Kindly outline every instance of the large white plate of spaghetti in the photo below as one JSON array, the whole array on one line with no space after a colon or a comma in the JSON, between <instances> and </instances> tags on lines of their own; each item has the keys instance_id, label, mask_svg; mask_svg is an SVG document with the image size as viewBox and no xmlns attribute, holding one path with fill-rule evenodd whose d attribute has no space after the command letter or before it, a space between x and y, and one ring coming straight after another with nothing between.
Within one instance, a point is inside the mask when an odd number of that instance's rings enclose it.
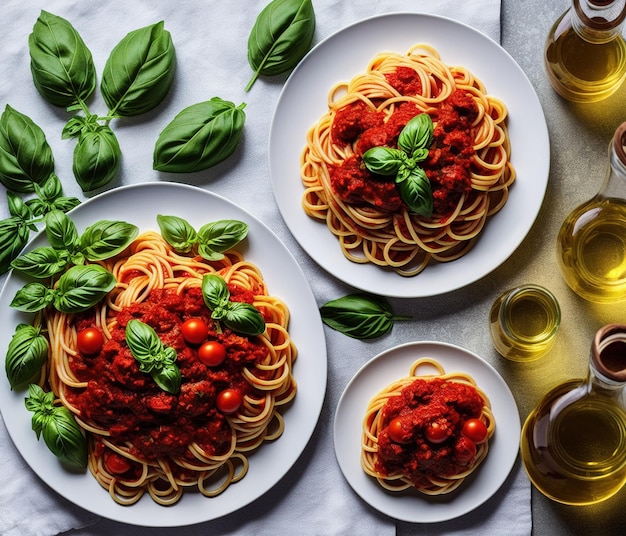
<instances>
[{"instance_id":1,"label":"large white plate of spaghetti","mask_svg":"<svg viewBox=\"0 0 626 536\"><path fill-rule=\"evenodd\" d=\"M269 161L274 193L281 214L294 237L315 262L341 280L359 289L393 297L423 297L437 295L464 287L487 275L508 259L524 239L535 220L543 201L549 174L549 139L544 115L535 92L527 77L510 55L494 41L469 26L440 16L411 13L391 13L363 20L341 30L319 43L295 69L285 84L275 110L269 140ZM487 93L502 101L508 110L507 125L511 151L510 161L516 172L516 180L510 188L508 200L499 212L489 218L471 249L459 259L449 262L430 262L419 275L405 277L388 268L369 263L355 263L345 257L338 240L325 223L310 216L303 210L302 201L305 188L301 179L301 156L306 145L307 133L329 110L329 92L338 82L346 82L364 72L374 57L383 52L404 54L417 43L429 44L439 53L442 62L449 66L462 66L483 82Z\"/></svg>"},{"instance_id":2,"label":"large white plate of spaghetti","mask_svg":"<svg viewBox=\"0 0 626 536\"><path fill-rule=\"evenodd\" d=\"M297 348L298 356L293 369L298 389L294 400L284 413L285 431L277 440L264 443L249 458L249 470L242 480L231 485L219 496L208 498L197 492L185 492L179 502L169 507L158 505L146 494L135 504L128 506L117 505L89 472L75 473L64 469L42 440L38 441L31 427L31 414L24 407L25 391L11 391L6 375L0 374L0 409L8 431L18 451L44 483L72 502L103 517L131 524L157 527L180 526L216 519L241 508L263 495L283 477L296 461L307 445L319 417L325 393L327 366L324 333L315 300L307 281L293 257L272 231L251 215L226 199L196 187L170 183L150 183L118 188L93 198L73 210L69 215L80 233L88 226L98 221L116 219L137 225L140 231L158 230L156 214L174 215L185 219L195 228L218 219L237 219L249 224L248 238L235 248L260 268L271 294L281 298L290 310L289 333ZM32 323L32 317L18 312L8 305L25 282L16 272L7 277L0 299L3 322L0 328L0 347L4 356L17 323ZM47 244L45 237L40 234L29 244L28 249Z\"/></svg>"},{"instance_id":3,"label":"large white plate of spaghetti","mask_svg":"<svg viewBox=\"0 0 626 536\"><path fill-rule=\"evenodd\" d=\"M478 356L467 350L451 344L427 341L402 344L378 354L358 371L345 388L337 407L334 425L334 443L337 460L346 479L356 493L366 502L378 510L396 519L416 523L431 523L450 520L468 513L492 497L506 480L517 458L521 428L519 414L514 398L506 383L494 368ZM462 372L470 375L489 398L495 422L495 434L489 441L489 450L481 465L455 490L449 494L434 496L425 495L411 489L401 492L387 492L376 480L365 473L361 465L361 444L363 420L371 399L389 385L407 376L411 366L418 358L433 358L442 365L446 373ZM418 369L423 374L429 374L428 370ZM431 374L438 374L434 367Z\"/></svg>"}]
</instances>

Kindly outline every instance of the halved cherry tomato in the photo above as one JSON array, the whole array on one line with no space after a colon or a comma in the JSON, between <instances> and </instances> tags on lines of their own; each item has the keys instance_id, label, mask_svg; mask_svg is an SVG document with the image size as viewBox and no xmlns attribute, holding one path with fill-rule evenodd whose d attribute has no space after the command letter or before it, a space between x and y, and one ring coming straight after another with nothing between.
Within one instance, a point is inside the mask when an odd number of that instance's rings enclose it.
<instances>
[{"instance_id":1,"label":"halved cherry tomato","mask_svg":"<svg viewBox=\"0 0 626 536\"><path fill-rule=\"evenodd\" d=\"M240 407L243 401L243 397L239 389L229 388L220 392L217 397L216 403L218 410L225 414L231 414L236 412Z\"/></svg>"},{"instance_id":2,"label":"halved cherry tomato","mask_svg":"<svg viewBox=\"0 0 626 536\"><path fill-rule=\"evenodd\" d=\"M116 475L120 475L125 473L130 470L131 466L131 462L126 458L114 452L110 452L106 454L104 460L106 469L112 474Z\"/></svg>"},{"instance_id":3,"label":"halved cherry tomato","mask_svg":"<svg viewBox=\"0 0 626 536\"><path fill-rule=\"evenodd\" d=\"M425 437L430 443L437 444L444 442L449 436L450 429L447 420L440 420L438 421L434 421L426 426L425 433Z\"/></svg>"},{"instance_id":4,"label":"halved cherry tomato","mask_svg":"<svg viewBox=\"0 0 626 536\"><path fill-rule=\"evenodd\" d=\"M461 435L457 441L454 448L454 452L456 459L459 463L464 464L469 463L475 456L477 451L475 443L470 439L467 436Z\"/></svg>"},{"instance_id":5,"label":"halved cherry tomato","mask_svg":"<svg viewBox=\"0 0 626 536\"><path fill-rule=\"evenodd\" d=\"M184 340L190 344L200 344L206 339L209 329L206 323L200 318L191 318L182 323L181 330Z\"/></svg>"},{"instance_id":6,"label":"halved cherry tomato","mask_svg":"<svg viewBox=\"0 0 626 536\"><path fill-rule=\"evenodd\" d=\"M389 437L392 441L399 444L403 444L409 442L410 436L403 428L401 418L394 418L389 424L387 429Z\"/></svg>"},{"instance_id":7,"label":"halved cherry tomato","mask_svg":"<svg viewBox=\"0 0 626 536\"><path fill-rule=\"evenodd\" d=\"M214 367L220 365L224 360L226 356L226 349L223 344L214 340L203 343L198 350L198 357L202 363L210 367Z\"/></svg>"},{"instance_id":8,"label":"halved cherry tomato","mask_svg":"<svg viewBox=\"0 0 626 536\"><path fill-rule=\"evenodd\" d=\"M470 439L475 443L479 444L483 442L487 439L488 429L484 422L480 419L474 418L475 419L470 419L465 422L462 429L462 433Z\"/></svg>"},{"instance_id":9,"label":"halved cherry tomato","mask_svg":"<svg viewBox=\"0 0 626 536\"><path fill-rule=\"evenodd\" d=\"M104 344L104 336L98 328L92 327L81 330L77 335L77 348L82 354L89 355L94 355L100 352Z\"/></svg>"}]
</instances>

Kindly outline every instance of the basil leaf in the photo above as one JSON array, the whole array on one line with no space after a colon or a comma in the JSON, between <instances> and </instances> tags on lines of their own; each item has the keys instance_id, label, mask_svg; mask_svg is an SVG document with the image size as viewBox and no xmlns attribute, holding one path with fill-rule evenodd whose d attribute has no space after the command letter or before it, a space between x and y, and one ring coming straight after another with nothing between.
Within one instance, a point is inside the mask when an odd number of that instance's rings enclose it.
<instances>
[{"instance_id":1,"label":"basil leaf","mask_svg":"<svg viewBox=\"0 0 626 536\"><path fill-rule=\"evenodd\" d=\"M78 198L74 197L57 197L52 203L51 210L60 210L63 212L68 212L80 204L82 202Z\"/></svg>"},{"instance_id":2,"label":"basil leaf","mask_svg":"<svg viewBox=\"0 0 626 536\"><path fill-rule=\"evenodd\" d=\"M157 220L162 236L175 251L179 253L187 253L192 249L196 242L197 238L197 234L194 228L184 219L176 216L171 216L157 215Z\"/></svg>"},{"instance_id":3,"label":"basil leaf","mask_svg":"<svg viewBox=\"0 0 626 536\"><path fill-rule=\"evenodd\" d=\"M156 384L164 391L173 394L180 392L181 378L181 372L177 365L173 364L166 364L159 370L151 374L152 377Z\"/></svg>"},{"instance_id":4,"label":"basil leaf","mask_svg":"<svg viewBox=\"0 0 626 536\"><path fill-rule=\"evenodd\" d=\"M58 311L69 314L84 311L99 302L116 284L115 277L103 267L95 265L73 266L59 278L54 299L54 306Z\"/></svg>"},{"instance_id":5,"label":"basil leaf","mask_svg":"<svg viewBox=\"0 0 626 536\"><path fill-rule=\"evenodd\" d=\"M67 122L62 131L62 139L78 138L83 131L95 130L98 126L97 119L97 115L92 114L87 117L81 115L73 117Z\"/></svg>"},{"instance_id":6,"label":"basil leaf","mask_svg":"<svg viewBox=\"0 0 626 536\"><path fill-rule=\"evenodd\" d=\"M406 158L406 154L401 150L380 146L371 148L364 153L362 157L367 169L373 173L386 176L395 175Z\"/></svg>"},{"instance_id":7,"label":"basil leaf","mask_svg":"<svg viewBox=\"0 0 626 536\"><path fill-rule=\"evenodd\" d=\"M173 81L176 61L174 46L169 32L165 30L163 21L128 33L112 51L105 65L102 77L101 92L112 116L135 116L152 110L165 98Z\"/></svg>"},{"instance_id":8,"label":"basil leaf","mask_svg":"<svg viewBox=\"0 0 626 536\"><path fill-rule=\"evenodd\" d=\"M396 187L402 200L406 203L410 210L421 216L430 217L433 210L433 197L429 179L421 168L415 167L407 176L396 181Z\"/></svg>"},{"instance_id":9,"label":"basil leaf","mask_svg":"<svg viewBox=\"0 0 626 536\"><path fill-rule=\"evenodd\" d=\"M139 231L138 227L132 224L121 221L114 221L102 220L86 228L80 239L80 248L86 259L93 261L105 260L114 256L120 253L126 249L138 235Z\"/></svg>"},{"instance_id":10,"label":"basil leaf","mask_svg":"<svg viewBox=\"0 0 626 536\"><path fill-rule=\"evenodd\" d=\"M19 218L12 217L4 220L0 220L0 274L3 274L9 270L11 263L20 253L28 241L30 235L30 231L28 225L24 221Z\"/></svg>"},{"instance_id":11,"label":"basil leaf","mask_svg":"<svg viewBox=\"0 0 626 536\"><path fill-rule=\"evenodd\" d=\"M20 324L16 328L7 349L5 365L6 374L12 389L22 389L28 384L37 380L47 359L49 346L47 339L41 334L39 329L27 324Z\"/></svg>"},{"instance_id":12,"label":"basil leaf","mask_svg":"<svg viewBox=\"0 0 626 536\"><path fill-rule=\"evenodd\" d=\"M0 118L0 181L7 189L22 193L33 192L33 183L42 183L54 171L54 160L51 149L46 140L44 132L29 117L6 105L5 109Z\"/></svg>"},{"instance_id":13,"label":"basil leaf","mask_svg":"<svg viewBox=\"0 0 626 536\"><path fill-rule=\"evenodd\" d=\"M45 232L49 243L54 249L61 250L75 250L79 243L79 235L74 223L66 214L59 210L52 210L45 216Z\"/></svg>"},{"instance_id":14,"label":"basil leaf","mask_svg":"<svg viewBox=\"0 0 626 536\"><path fill-rule=\"evenodd\" d=\"M411 119L401 131L398 140L398 146L410 156L418 149L428 148L431 144L433 139L433 125L431 117L426 113L421 113Z\"/></svg>"},{"instance_id":15,"label":"basil leaf","mask_svg":"<svg viewBox=\"0 0 626 536\"><path fill-rule=\"evenodd\" d=\"M64 271L68 263L68 254L63 250L58 250L51 247L40 247L18 257L11 263L11 267L15 270L34 278L39 279L51 278Z\"/></svg>"},{"instance_id":16,"label":"basil leaf","mask_svg":"<svg viewBox=\"0 0 626 536\"><path fill-rule=\"evenodd\" d=\"M272 0L259 14L249 36L248 43L248 61L255 74L245 88L246 92L250 89L260 74L267 75L275 75L287 72L296 66L309 50L313 39L315 27L315 15L311 0Z\"/></svg>"},{"instance_id":17,"label":"basil leaf","mask_svg":"<svg viewBox=\"0 0 626 536\"><path fill-rule=\"evenodd\" d=\"M208 260L220 260L225 256L222 254L231 249L241 242L247 236L248 230L248 225L241 221L235 220L220 220L203 226L198 230L199 253L202 257Z\"/></svg>"},{"instance_id":18,"label":"basil leaf","mask_svg":"<svg viewBox=\"0 0 626 536\"><path fill-rule=\"evenodd\" d=\"M11 307L23 312L31 313L39 311L45 308L53 302L55 296L54 291L42 284L37 282L32 282L27 284L16 292L16 294L10 304Z\"/></svg>"},{"instance_id":19,"label":"basil leaf","mask_svg":"<svg viewBox=\"0 0 626 536\"><path fill-rule=\"evenodd\" d=\"M323 305L320 309L323 322L333 329L353 338L360 339L371 339L381 336L390 331L395 320L403 320L409 317L395 316L388 301L383 297L360 293L356 293L332 300Z\"/></svg>"},{"instance_id":20,"label":"basil leaf","mask_svg":"<svg viewBox=\"0 0 626 536\"><path fill-rule=\"evenodd\" d=\"M7 199L9 211L12 217L18 218L24 221L26 221L32 218L32 212L26 203L25 203L20 196L11 191L7 191Z\"/></svg>"},{"instance_id":21,"label":"basil leaf","mask_svg":"<svg viewBox=\"0 0 626 536\"><path fill-rule=\"evenodd\" d=\"M116 176L120 168L121 150L117 138L109 126L101 125L94 131L83 131L80 135L73 156L73 173L83 192L91 191L106 185Z\"/></svg>"},{"instance_id":22,"label":"basil leaf","mask_svg":"<svg viewBox=\"0 0 626 536\"><path fill-rule=\"evenodd\" d=\"M96 84L96 72L91 53L78 33L70 22L65 19L42 10L29 37L29 49L31 61L31 71L34 83L41 96L52 105L67 108L80 103L86 101L93 92Z\"/></svg>"},{"instance_id":23,"label":"basil leaf","mask_svg":"<svg viewBox=\"0 0 626 536\"><path fill-rule=\"evenodd\" d=\"M250 336L254 336L262 334L265 330L265 321L260 311L250 304L242 302L232 302L232 300L226 308L226 313L223 319L224 324L232 330L238 333Z\"/></svg>"},{"instance_id":24,"label":"basil leaf","mask_svg":"<svg viewBox=\"0 0 626 536\"><path fill-rule=\"evenodd\" d=\"M80 204L80 200L74 197L62 197L62 186L60 181L55 173L51 173L47 179L41 185L33 184L37 197L26 201L26 203L34 216L37 217L44 215L53 210L60 210L63 212L67 212Z\"/></svg>"},{"instance_id":25,"label":"basil leaf","mask_svg":"<svg viewBox=\"0 0 626 536\"><path fill-rule=\"evenodd\" d=\"M62 195L62 186L61 182L56 174L53 172L40 184L34 184L34 190L36 194L42 201L49 202L53 201Z\"/></svg>"},{"instance_id":26,"label":"basil leaf","mask_svg":"<svg viewBox=\"0 0 626 536\"><path fill-rule=\"evenodd\" d=\"M211 100L189 106L176 115L160 134L156 142L153 157L153 166L155 170L168 172L183 173L195 172L209 168L224 160L234 152L240 139L245 121L244 103L237 107L233 103L214 96Z\"/></svg>"},{"instance_id":27,"label":"basil leaf","mask_svg":"<svg viewBox=\"0 0 626 536\"><path fill-rule=\"evenodd\" d=\"M228 306L230 298L230 292L226 283L220 276L213 274L208 274L203 276L201 287L204 302L210 310L219 315L223 314L221 310Z\"/></svg>"}]
</instances>

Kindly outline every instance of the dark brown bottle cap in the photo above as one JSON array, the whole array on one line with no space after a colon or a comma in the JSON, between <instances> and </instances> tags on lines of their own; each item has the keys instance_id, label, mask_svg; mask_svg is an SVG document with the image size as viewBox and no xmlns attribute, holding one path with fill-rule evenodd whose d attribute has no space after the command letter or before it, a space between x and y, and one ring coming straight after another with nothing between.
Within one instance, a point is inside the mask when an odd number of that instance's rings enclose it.
<instances>
[{"instance_id":1,"label":"dark brown bottle cap","mask_svg":"<svg viewBox=\"0 0 626 536\"><path fill-rule=\"evenodd\" d=\"M599 329L594 338L591 348L591 357L593 365L597 371L607 378L619 382L626 382L626 324L609 324Z\"/></svg>"}]
</instances>

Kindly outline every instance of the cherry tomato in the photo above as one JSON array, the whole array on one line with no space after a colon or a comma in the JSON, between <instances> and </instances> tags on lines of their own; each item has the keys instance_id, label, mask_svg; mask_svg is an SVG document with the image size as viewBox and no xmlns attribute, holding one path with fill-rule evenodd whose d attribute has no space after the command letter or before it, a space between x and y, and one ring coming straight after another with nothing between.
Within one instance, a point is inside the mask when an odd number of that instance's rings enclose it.
<instances>
[{"instance_id":1,"label":"cherry tomato","mask_svg":"<svg viewBox=\"0 0 626 536\"><path fill-rule=\"evenodd\" d=\"M484 422L479 419L473 418L475 419L470 419L465 422L462 429L462 433L470 439L475 443L479 444L483 442L487 439L488 429Z\"/></svg>"},{"instance_id":2,"label":"cherry tomato","mask_svg":"<svg viewBox=\"0 0 626 536\"><path fill-rule=\"evenodd\" d=\"M104 337L100 330L94 327L81 330L77 335L77 349L83 354L92 355L99 354L104 344Z\"/></svg>"},{"instance_id":3,"label":"cherry tomato","mask_svg":"<svg viewBox=\"0 0 626 536\"><path fill-rule=\"evenodd\" d=\"M463 464L469 463L475 456L477 451L475 443L470 439L467 436L461 435L457 441L454 448L454 452L456 460L460 463Z\"/></svg>"},{"instance_id":4,"label":"cherry tomato","mask_svg":"<svg viewBox=\"0 0 626 536\"><path fill-rule=\"evenodd\" d=\"M430 443L437 444L444 442L449 437L449 433L450 429L447 420L438 420L440 421L435 421L427 425L425 431L425 437Z\"/></svg>"},{"instance_id":5,"label":"cherry tomato","mask_svg":"<svg viewBox=\"0 0 626 536\"><path fill-rule=\"evenodd\" d=\"M120 475L125 473L130 470L131 466L131 462L125 457L118 454L114 452L109 452L105 457L105 466L108 471L112 474L116 475Z\"/></svg>"},{"instance_id":6,"label":"cherry tomato","mask_svg":"<svg viewBox=\"0 0 626 536\"><path fill-rule=\"evenodd\" d=\"M410 435L403 429L402 420L401 418L394 418L389 424L387 429L389 437L393 442L400 444L406 443L410 441Z\"/></svg>"},{"instance_id":7,"label":"cherry tomato","mask_svg":"<svg viewBox=\"0 0 626 536\"><path fill-rule=\"evenodd\" d=\"M216 403L218 410L225 414L231 414L236 412L240 407L243 401L242 395L240 391L231 387L220 392L217 397Z\"/></svg>"},{"instance_id":8,"label":"cherry tomato","mask_svg":"<svg viewBox=\"0 0 626 536\"><path fill-rule=\"evenodd\" d=\"M222 343L212 340L202 344L198 350L198 357L202 363L210 367L214 367L220 365L224 360L226 356L226 349Z\"/></svg>"},{"instance_id":9,"label":"cherry tomato","mask_svg":"<svg viewBox=\"0 0 626 536\"><path fill-rule=\"evenodd\" d=\"M200 344L207 338L209 328L202 318L191 318L182 323L181 330L184 340L190 344Z\"/></svg>"}]
</instances>

